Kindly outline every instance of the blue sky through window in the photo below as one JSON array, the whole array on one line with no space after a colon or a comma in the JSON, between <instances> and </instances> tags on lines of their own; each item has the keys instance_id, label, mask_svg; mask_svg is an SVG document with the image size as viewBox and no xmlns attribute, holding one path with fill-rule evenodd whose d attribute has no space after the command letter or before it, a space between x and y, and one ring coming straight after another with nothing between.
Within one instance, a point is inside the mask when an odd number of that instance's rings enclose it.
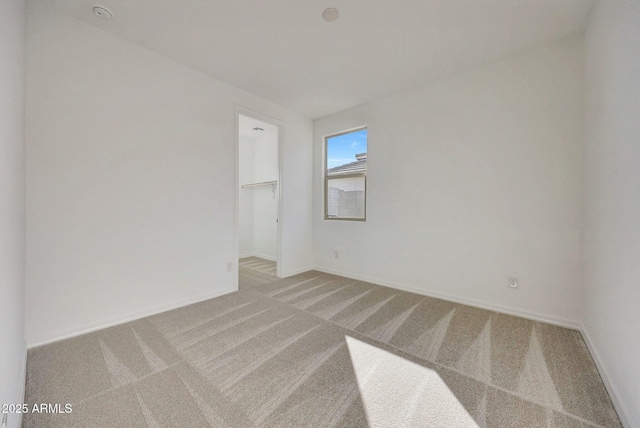
<instances>
[{"instance_id":1,"label":"blue sky through window","mask_svg":"<svg viewBox=\"0 0 640 428\"><path fill-rule=\"evenodd\" d=\"M327 139L327 169L357 161L354 155L367 152L367 129L362 129L356 131Z\"/></svg>"}]
</instances>

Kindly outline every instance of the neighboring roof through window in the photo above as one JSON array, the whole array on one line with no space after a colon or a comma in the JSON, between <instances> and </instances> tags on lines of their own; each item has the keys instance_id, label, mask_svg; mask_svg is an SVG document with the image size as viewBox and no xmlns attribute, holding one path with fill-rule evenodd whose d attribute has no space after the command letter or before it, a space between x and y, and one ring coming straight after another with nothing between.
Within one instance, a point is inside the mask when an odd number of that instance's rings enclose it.
<instances>
[{"instance_id":1,"label":"neighboring roof through window","mask_svg":"<svg viewBox=\"0 0 640 428\"><path fill-rule=\"evenodd\" d=\"M327 170L327 176L332 176L352 174L366 173L367 169L367 153L355 154L356 160L357 161L335 167Z\"/></svg>"}]
</instances>

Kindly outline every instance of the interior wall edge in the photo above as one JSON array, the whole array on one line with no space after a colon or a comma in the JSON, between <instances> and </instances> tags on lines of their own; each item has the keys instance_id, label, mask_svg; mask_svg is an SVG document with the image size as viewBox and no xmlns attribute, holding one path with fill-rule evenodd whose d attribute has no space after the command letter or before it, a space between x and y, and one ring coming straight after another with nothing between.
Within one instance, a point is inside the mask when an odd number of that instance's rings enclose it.
<instances>
[{"instance_id":1,"label":"interior wall edge","mask_svg":"<svg viewBox=\"0 0 640 428\"><path fill-rule=\"evenodd\" d=\"M246 253L238 255L239 259L250 257L255 257L262 258L266 260L277 262L277 258L270 256L254 252L250 252L252 253ZM305 271L300 271L303 272Z\"/></svg>"},{"instance_id":2,"label":"interior wall edge","mask_svg":"<svg viewBox=\"0 0 640 428\"><path fill-rule=\"evenodd\" d=\"M306 268L297 269L285 272L278 278L282 279L287 278L292 276L300 274L314 270L318 270L313 267L304 267Z\"/></svg>"},{"instance_id":3,"label":"interior wall edge","mask_svg":"<svg viewBox=\"0 0 640 428\"><path fill-rule=\"evenodd\" d=\"M27 352L28 350L26 341L23 341L23 357L20 367L21 372L20 373L20 379L21 381L19 395L22 399L23 404L27 401L25 400L27 373ZM18 418L16 427L22 427L22 412L17 415Z\"/></svg>"},{"instance_id":4,"label":"interior wall edge","mask_svg":"<svg viewBox=\"0 0 640 428\"><path fill-rule=\"evenodd\" d=\"M119 325L165 312L198 303L207 300L225 295L239 290L235 287L208 293L194 298L183 300L173 304L157 307L153 309L141 312L131 313L129 315L116 319L106 320L88 325L81 326L76 329L71 329L63 331L59 331L52 334L27 340L26 348L30 349L79 336L100 330Z\"/></svg>"},{"instance_id":5,"label":"interior wall edge","mask_svg":"<svg viewBox=\"0 0 640 428\"><path fill-rule=\"evenodd\" d=\"M595 364L617 413L620 420L624 427L632 428L639 425L634 424L629 411L621 399L619 394L614 384L611 380L608 372L590 336L586 327L582 322L579 328L584 341Z\"/></svg>"},{"instance_id":6,"label":"interior wall edge","mask_svg":"<svg viewBox=\"0 0 640 428\"><path fill-rule=\"evenodd\" d=\"M263 254L257 253L253 253L253 256L267 260L277 262L277 258Z\"/></svg>"},{"instance_id":7,"label":"interior wall edge","mask_svg":"<svg viewBox=\"0 0 640 428\"><path fill-rule=\"evenodd\" d=\"M435 298L488 310L541 322L580 331L582 324L577 320L567 319L551 315L528 311L513 307L493 304L489 302L472 299L468 299L460 296L433 291L384 280L358 275L354 275L348 272L315 266L314 270L321 272L337 275L348 278L363 281L396 289Z\"/></svg>"}]
</instances>

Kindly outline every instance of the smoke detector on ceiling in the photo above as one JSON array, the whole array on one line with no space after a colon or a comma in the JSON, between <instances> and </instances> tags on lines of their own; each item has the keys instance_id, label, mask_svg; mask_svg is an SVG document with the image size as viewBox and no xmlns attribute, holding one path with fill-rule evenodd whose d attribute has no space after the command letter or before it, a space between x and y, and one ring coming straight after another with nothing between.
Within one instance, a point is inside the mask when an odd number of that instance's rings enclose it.
<instances>
[{"instance_id":1,"label":"smoke detector on ceiling","mask_svg":"<svg viewBox=\"0 0 640 428\"><path fill-rule=\"evenodd\" d=\"M105 8L101 6L94 6L93 9L94 14L103 20L109 20L113 15L110 11Z\"/></svg>"},{"instance_id":2,"label":"smoke detector on ceiling","mask_svg":"<svg viewBox=\"0 0 640 428\"><path fill-rule=\"evenodd\" d=\"M339 16L339 13L337 9L333 8L328 8L323 11L322 16L324 20L328 22L332 22L337 20Z\"/></svg>"}]
</instances>

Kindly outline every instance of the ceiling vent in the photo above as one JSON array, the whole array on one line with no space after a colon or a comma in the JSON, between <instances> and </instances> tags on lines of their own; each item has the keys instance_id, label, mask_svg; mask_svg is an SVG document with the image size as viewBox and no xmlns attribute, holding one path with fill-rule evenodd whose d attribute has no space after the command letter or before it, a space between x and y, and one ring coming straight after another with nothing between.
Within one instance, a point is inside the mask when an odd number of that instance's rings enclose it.
<instances>
[{"instance_id":1,"label":"ceiling vent","mask_svg":"<svg viewBox=\"0 0 640 428\"><path fill-rule=\"evenodd\" d=\"M328 8L323 11L322 16L324 20L328 22L332 22L337 20L339 16L339 13L337 9L333 8Z\"/></svg>"},{"instance_id":2,"label":"ceiling vent","mask_svg":"<svg viewBox=\"0 0 640 428\"><path fill-rule=\"evenodd\" d=\"M93 7L93 13L101 19L105 21L111 19L113 15L110 11L105 8L101 6L97 6Z\"/></svg>"}]
</instances>

